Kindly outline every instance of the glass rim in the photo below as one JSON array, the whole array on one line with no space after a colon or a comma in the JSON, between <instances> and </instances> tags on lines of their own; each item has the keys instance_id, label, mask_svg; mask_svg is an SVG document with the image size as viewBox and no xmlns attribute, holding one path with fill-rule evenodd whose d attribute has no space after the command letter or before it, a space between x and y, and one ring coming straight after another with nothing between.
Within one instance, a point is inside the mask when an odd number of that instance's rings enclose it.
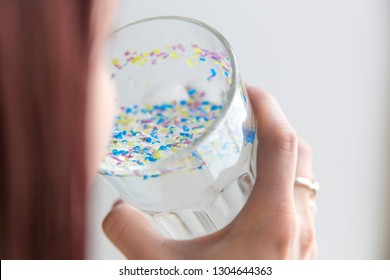
<instances>
[{"instance_id":1,"label":"glass rim","mask_svg":"<svg viewBox=\"0 0 390 280\"><path fill-rule=\"evenodd\" d=\"M222 112L199 138L188 146L180 149L173 154L165 158L160 159L160 160L143 165L139 165L132 167L121 168L121 170L130 172L135 171L141 171L141 174L149 169L155 171L160 164L171 164L177 159L181 159L186 157L186 155L191 155L197 148L203 144L222 122L230 108L235 94L239 78L236 60L234 53L230 44L222 34L214 28L203 22L193 18L177 16L157 16L155 17L149 17L126 24L116 29L109 34L109 39L126 29L143 23L162 20L170 20L190 23L198 26L208 31L218 39L227 52L232 68L232 76L231 78L232 82L226 93L227 93L227 98L225 103L224 101ZM132 175L124 174L118 176L134 176ZM181 171L184 169L182 168L176 171Z\"/></svg>"}]
</instances>

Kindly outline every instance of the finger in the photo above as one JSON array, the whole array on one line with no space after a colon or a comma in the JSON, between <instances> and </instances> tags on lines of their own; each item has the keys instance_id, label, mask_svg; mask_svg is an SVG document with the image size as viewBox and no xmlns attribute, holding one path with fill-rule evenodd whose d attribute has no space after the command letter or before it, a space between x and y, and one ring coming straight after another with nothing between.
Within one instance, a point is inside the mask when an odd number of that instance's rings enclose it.
<instances>
[{"instance_id":1,"label":"finger","mask_svg":"<svg viewBox=\"0 0 390 280\"><path fill-rule=\"evenodd\" d=\"M308 254L308 259L310 259L311 260L316 258L318 250L317 243L315 242L309 255Z\"/></svg>"},{"instance_id":2,"label":"finger","mask_svg":"<svg viewBox=\"0 0 390 280\"><path fill-rule=\"evenodd\" d=\"M167 240L158 234L146 218L145 214L125 203L120 203L115 205L111 211L104 220L102 226L106 235L115 246L129 259L172 259L176 257L168 244Z\"/></svg>"},{"instance_id":3,"label":"finger","mask_svg":"<svg viewBox=\"0 0 390 280\"><path fill-rule=\"evenodd\" d=\"M285 208L288 212L293 204L293 184L296 168L298 140L294 130L289 123L277 102L271 95L257 88L248 87L248 91L252 106L256 117L259 145L257 159L257 179L251 195L242 213L248 213L243 216L249 219L254 216L253 214L260 213L266 211L274 212Z\"/></svg>"},{"instance_id":4,"label":"finger","mask_svg":"<svg viewBox=\"0 0 390 280\"><path fill-rule=\"evenodd\" d=\"M294 188L295 206L297 214L298 224L296 244L296 249L295 251L300 259L311 259L316 246L314 225L313 214L313 210L310 206L313 198L312 195L313 195L312 191L302 186L296 184ZM310 145L305 140L299 140L298 151L298 160L297 164L296 177L302 177L311 180L313 179L312 168L312 153Z\"/></svg>"},{"instance_id":5,"label":"finger","mask_svg":"<svg viewBox=\"0 0 390 280\"><path fill-rule=\"evenodd\" d=\"M301 177L306 178L313 181L312 164L312 153L310 145L304 140L300 139L298 147L298 157L296 173L296 177ZM297 211L300 213L309 211L312 212L309 206L312 199L312 191L298 184L294 185L294 194L296 206Z\"/></svg>"}]
</instances>

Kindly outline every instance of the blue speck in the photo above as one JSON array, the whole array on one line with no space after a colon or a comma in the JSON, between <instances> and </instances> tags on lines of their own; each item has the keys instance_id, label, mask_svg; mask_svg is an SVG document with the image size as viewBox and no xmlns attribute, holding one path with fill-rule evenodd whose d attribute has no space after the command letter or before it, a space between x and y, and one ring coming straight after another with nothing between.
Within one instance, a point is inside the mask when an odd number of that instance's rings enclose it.
<instances>
[{"instance_id":1,"label":"blue speck","mask_svg":"<svg viewBox=\"0 0 390 280\"><path fill-rule=\"evenodd\" d=\"M256 134L256 130L250 130L247 134L245 138L245 141L248 143L254 143L254 139Z\"/></svg>"},{"instance_id":2,"label":"blue speck","mask_svg":"<svg viewBox=\"0 0 390 280\"><path fill-rule=\"evenodd\" d=\"M166 150L166 147L163 145L159 147L159 150L164 151Z\"/></svg>"},{"instance_id":3,"label":"blue speck","mask_svg":"<svg viewBox=\"0 0 390 280\"><path fill-rule=\"evenodd\" d=\"M181 100L180 103L180 105L186 105L188 103L184 100Z\"/></svg>"},{"instance_id":4,"label":"blue speck","mask_svg":"<svg viewBox=\"0 0 390 280\"><path fill-rule=\"evenodd\" d=\"M196 91L195 89L192 89L188 90L188 92L189 95L193 95L197 92Z\"/></svg>"},{"instance_id":5,"label":"blue speck","mask_svg":"<svg viewBox=\"0 0 390 280\"><path fill-rule=\"evenodd\" d=\"M201 61L206 61L206 59L202 57L198 59Z\"/></svg>"},{"instance_id":6,"label":"blue speck","mask_svg":"<svg viewBox=\"0 0 390 280\"><path fill-rule=\"evenodd\" d=\"M148 143L151 143L152 139L151 137L147 137L145 141Z\"/></svg>"},{"instance_id":7,"label":"blue speck","mask_svg":"<svg viewBox=\"0 0 390 280\"><path fill-rule=\"evenodd\" d=\"M214 68L212 68L210 69L212 76L216 76L216 72Z\"/></svg>"},{"instance_id":8,"label":"blue speck","mask_svg":"<svg viewBox=\"0 0 390 280\"><path fill-rule=\"evenodd\" d=\"M129 112L130 114L132 110L130 109L132 108L127 108L126 111L127 115Z\"/></svg>"},{"instance_id":9,"label":"blue speck","mask_svg":"<svg viewBox=\"0 0 390 280\"><path fill-rule=\"evenodd\" d=\"M211 108L212 111L216 110L220 107L217 105L212 105Z\"/></svg>"},{"instance_id":10,"label":"blue speck","mask_svg":"<svg viewBox=\"0 0 390 280\"><path fill-rule=\"evenodd\" d=\"M157 159L154 158L149 156L150 157L146 157L145 159L151 162L155 162Z\"/></svg>"}]
</instances>

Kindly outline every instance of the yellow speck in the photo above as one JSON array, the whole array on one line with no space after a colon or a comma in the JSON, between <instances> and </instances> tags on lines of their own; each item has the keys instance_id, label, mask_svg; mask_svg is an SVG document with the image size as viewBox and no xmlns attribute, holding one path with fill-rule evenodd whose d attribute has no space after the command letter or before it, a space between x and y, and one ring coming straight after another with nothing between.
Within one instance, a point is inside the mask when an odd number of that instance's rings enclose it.
<instances>
[{"instance_id":1,"label":"yellow speck","mask_svg":"<svg viewBox=\"0 0 390 280\"><path fill-rule=\"evenodd\" d=\"M172 52L168 55L170 55L170 57L175 58L179 58L179 57L176 52Z\"/></svg>"},{"instance_id":2,"label":"yellow speck","mask_svg":"<svg viewBox=\"0 0 390 280\"><path fill-rule=\"evenodd\" d=\"M168 134L169 132L169 130L167 128L163 127L160 129L162 136L164 134Z\"/></svg>"},{"instance_id":3,"label":"yellow speck","mask_svg":"<svg viewBox=\"0 0 390 280\"><path fill-rule=\"evenodd\" d=\"M162 152L164 151L159 150L157 151L153 154L153 158L157 159L161 159L162 158L164 153Z\"/></svg>"},{"instance_id":4,"label":"yellow speck","mask_svg":"<svg viewBox=\"0 0 390 280\"><path fill-rule=\"evenodd\" d=\"M193 66L194 64L192 60L188 58L187 57L186 61L188 65Z\"/></svg>"},{"instance_id":5,"label":"yellow speck","mask_svg":"<svg viewBox=\"0 0 390 280\"><path fill-rule=\"evenodd\" d=\"M145 108L146 110L151 111L153 108L153 106L151 105L146 105Z\"/></svg>"},{"instance_id":6,"label":"yellow speck","mask_svg":"<svg viewBox=\"0 0 390 280\"><path fill-rule=\"evenodd\" d=\"M185 118L188 118L189 116L189 112L188 111L180 110L179 111L180 115Z\"/></svg>"},{"instance_id":7,"label":"yellow speck","mask_svg":"<svg viewBox=\"0 0 390 280\"><path fill-rule=\"evenodd\" d=\"M202 53L201 49L197 48L194 48L195 53L200 54Z\"/></svg>"},{"instance_id":8,"label":"yellow speck","mask_svg":"<svg viewBox=\"0 0 390 280\"><path fill-rule=\"evenodd\" d=\"M149 57L149 53L148 52L144 52L142 53L144 57Z\"/></svg>"},{"instance_id":9,"label":"yellow speck","mask_svg":"<svg viewBox=\"0 0 390 280\"><path fill-rule=\"evenodd\" d=\"M155 49L154 48L153 53L158 54L161 52L159 49Z\"/></svg>"},{"instance_id":10,"label":"yellow speck","mask_svg":"<svg viewBox=\"0 0 390 280\"><path fill-rule=\"evenodd\" d=\"M118 58L114 59L112 61L113 66L114 65L119 65L120 63Z\"/></svg>"},{"instance_id":11,"label":"yellow speck","mask_svg":"<svg viewBox=\"0 0 390 280\"><path fill-rule=\"evenodd\" d=\"M226 80L229 85L233 84L232 83L232 79L231 78L227 78Z\"/></svg>"}]
</instances>

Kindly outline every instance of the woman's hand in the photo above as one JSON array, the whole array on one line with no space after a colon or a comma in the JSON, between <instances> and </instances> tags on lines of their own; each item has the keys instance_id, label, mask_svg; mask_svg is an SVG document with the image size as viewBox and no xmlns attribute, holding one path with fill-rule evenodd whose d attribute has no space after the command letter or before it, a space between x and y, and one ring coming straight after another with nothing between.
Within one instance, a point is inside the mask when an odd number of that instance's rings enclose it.
<instances>
[{"instance_id":1,"label":"woman's hand","mask_svg":"<svg viewBox=\"0 0 390 280\"><path fill-rule=\"evenodd\" d=\"M310 206L312 193L308 189L298 186L294 187L294 181L296 177L304 177L309 179L313 178L310 146L298 140L294 130L290 125L276 101L271 95L257 88L247 87L257 121L259 144L257 166L257 180L250 196L243 209L233 222L223 229L211 235L192 240L180 241L170 240L159 235L149 223L143 213L127 204L123 203L116 204L103 222L103 228L107 236L124 254L128 259L312 259L316 254L316 245L313 218L313 210Z\"/></svg>"}]
</instances>

